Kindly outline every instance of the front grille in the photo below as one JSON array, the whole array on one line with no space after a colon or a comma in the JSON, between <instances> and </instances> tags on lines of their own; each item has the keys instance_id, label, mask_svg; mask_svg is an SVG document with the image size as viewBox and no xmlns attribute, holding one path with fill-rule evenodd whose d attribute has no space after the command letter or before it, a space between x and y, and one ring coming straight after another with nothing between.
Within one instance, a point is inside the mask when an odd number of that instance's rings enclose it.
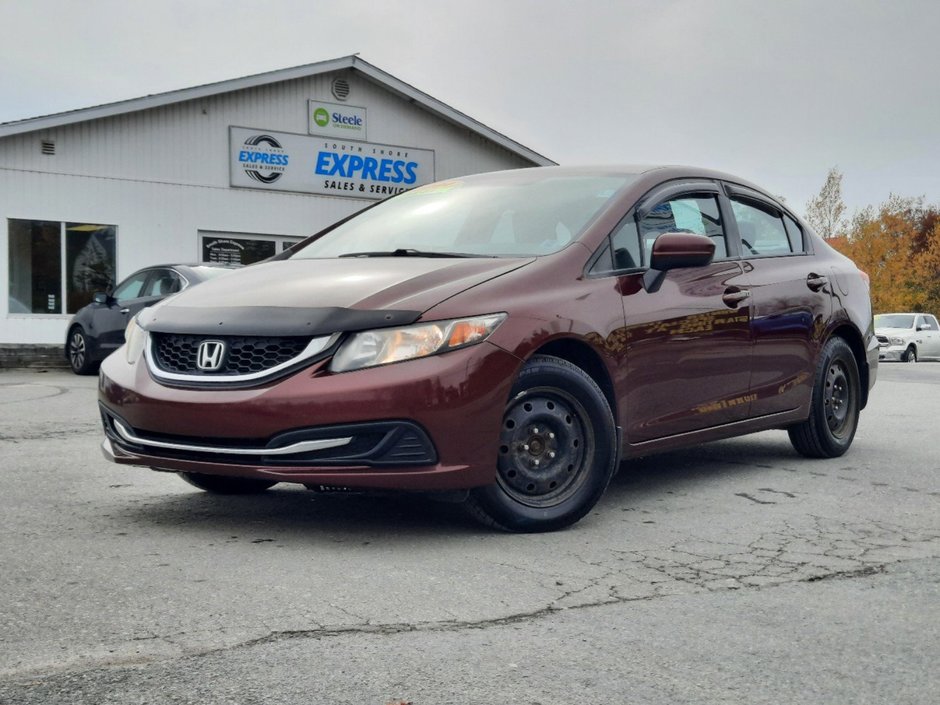
<instances>
[{"instance_id":1,"label":"front grille","mask_svg":"<svg viewBox=\"0 0 940 705\"><path fill-rule=\"evenodd\" d=\"M305 337L262 337L193 335L152 333L154 359L158 368L164 372L193 375L241 375L262 372L287 362L300 355L311 340ZM225 343L225 350L221 365L217 370L203 371L197 365L197 356L200 343L211 340Z\"/></svg>"},{"instance_id":2,"label":"front grille","mask_svg":"<svg viewBox=\"0 0 940 705\"><path fill-rule=\"evenodd\" d=\"M877 335L877 339L881 345L888 345L889 341L887 337L885 336Z\"/></svg>"}]
</instances>

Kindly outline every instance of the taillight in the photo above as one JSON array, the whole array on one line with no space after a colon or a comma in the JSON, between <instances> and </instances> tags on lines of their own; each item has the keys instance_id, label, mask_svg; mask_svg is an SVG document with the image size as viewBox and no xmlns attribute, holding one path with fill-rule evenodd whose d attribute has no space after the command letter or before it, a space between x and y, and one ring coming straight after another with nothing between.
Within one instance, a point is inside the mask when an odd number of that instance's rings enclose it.
<instances>
[{"instance_id":1,"label":"taillight","mask_svg":"<svg viewBox=\"0 0 940 705\"><path fill-rule=\"evenodd\" d=\"M860 276L866 285L870 287L870 278L868 274L864 271L858 268L858 272Z\"/></svg>"}]
</instances>

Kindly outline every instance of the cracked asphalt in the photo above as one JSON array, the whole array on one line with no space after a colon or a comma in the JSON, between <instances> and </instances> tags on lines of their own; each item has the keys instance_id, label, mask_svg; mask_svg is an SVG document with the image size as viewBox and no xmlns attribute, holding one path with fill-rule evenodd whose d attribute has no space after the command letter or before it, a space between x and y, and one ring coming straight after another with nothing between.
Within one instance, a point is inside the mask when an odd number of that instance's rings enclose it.
<instances>
[{"instance_id":1,"label":"cracked asphalt","mask_svg":"<svg viewBox=\"0 0 940 705\"><path fill-rule=\"evenodd\" d=\"M407 495L363 496L318 495L282 484L259 497L212 497L170 475L111 465L100 456L94 380L59 371L0 371L0 445L4 481L0 502L0 703L379 703L776 703L928 703L940 693L940 455L935 448L940 410L940 362L915 365L884 364L851 452L839 460L809 461L793 452L783 431L765 433L626 463L598 507L576 527L556 534L515 536L490 532L466 518L457 505Z\"/></svg>"}]
</instances>

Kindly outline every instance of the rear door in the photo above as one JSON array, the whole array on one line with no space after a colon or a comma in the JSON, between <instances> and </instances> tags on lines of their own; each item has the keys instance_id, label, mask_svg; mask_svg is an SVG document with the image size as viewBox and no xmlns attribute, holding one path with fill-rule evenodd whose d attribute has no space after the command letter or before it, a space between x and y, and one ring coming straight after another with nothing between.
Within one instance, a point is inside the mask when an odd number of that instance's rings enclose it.
<instances>
[{"instance_id":1,"label":"rear door","mask_svg":"<svg viewBox=\"0 0 940 705\"><path fill-rule=\"evenodd\" d=\"M659 291L648 292L637 282L628 279L621 282L626 325L627 365L625 384L625 430L628 443L642 442L740 420L747 412L750 371L749 304L742 267L730 251L716 182L692 182L667 185L648 195L612 235L613 258L618 268L647 267L652 243L663 232L694 232L708 236L716 243L716 256L708 266L668 271Z\"/></svg>"},{"instance_id":2,"label":"rear door","mask_svg":"<svg viewBox=\"0 0 940 705\"><path fill-rule=\"evenodd\" d=\"M769 199L758 193L742 187L726 185L727 196L741 250L742 263L750 295L751 317L750 330L753 347L752 374L749 391L751 398L750 415L754 417L791 410L806 404L811 397L817 354L832 311L829 264L822 262L809 250L808 241L797 222Z\"/></svg>"},{"instance_id":3,"label":"rear door","mask_svg":"<svg viewBox=\"0 0 940 705\"><path fill-rule=\"evenodd\" d=\"M129 321L142 309L163 299L174 289L178 291L183 281L178 273L168 268L155 268L137 272L120 284L114 292L108 305L96 309L94 313L94 327L100 349L105 355L124 344L124 331Z\"/></svg>"}]
</instances>

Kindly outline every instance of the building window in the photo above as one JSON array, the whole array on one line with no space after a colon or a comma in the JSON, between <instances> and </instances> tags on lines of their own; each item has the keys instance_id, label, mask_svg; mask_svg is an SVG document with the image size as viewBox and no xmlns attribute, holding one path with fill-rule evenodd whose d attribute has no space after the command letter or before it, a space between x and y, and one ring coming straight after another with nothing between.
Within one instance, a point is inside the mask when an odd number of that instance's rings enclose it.
<instances>
[{"instance_id":1,"label":"building window","mask_svg":"<svg viewBox=\"0 0 940 705\"><path fill-rule=\"evenodd\" d=\"M38 314L71 314L92 301L95 292L104 291L114 284L116 226L109 225L48 221L9 219L8 224L9 269L8 312L13 313Z\"/></svg>"},{"instance_id":2,"label":"building window","mask_svg":"<svg viewBox=\"0 0 940 705\"><path fill-rule=\"evenodd\" d=\"M200 231L201 247L201 261L205 263L250 264L269 258L303 239L295 237Z\"/></svg>"}]
</instances>

